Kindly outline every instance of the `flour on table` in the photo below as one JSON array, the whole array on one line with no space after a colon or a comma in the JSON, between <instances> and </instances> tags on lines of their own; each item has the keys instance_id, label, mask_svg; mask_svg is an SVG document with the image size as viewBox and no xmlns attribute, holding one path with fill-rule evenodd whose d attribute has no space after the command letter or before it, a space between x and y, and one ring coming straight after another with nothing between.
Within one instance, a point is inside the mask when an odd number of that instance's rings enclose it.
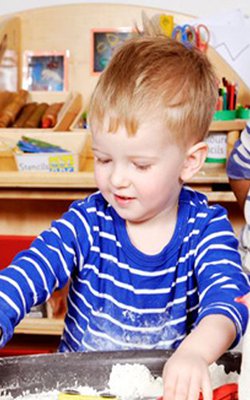
<instances>
[{"instance_id":1,"label":"flour on table","mask_svg":"<svg viewBox=\"0 0 250 400\"><path fill-rule=\"evenodd\" d=\"M111 371L108 385L111 393L113 393L122 399L121 400L142 398L147 396L158 397L162 396L163 391L162 378L160 377L154 378L151 373L149 369L144 365L140 364L117 364L113 366Z\"/></svg>"},{"instance_id":2,"label":"flour on table","mask_svg":"<svg viewBox=\"0 0 250 400\"><path fill-rule=\"evenodd\" d=\"M31 394L27 392L20 396L16 397L15 396L15 400L58 400L58 398L59 390L50 390L52 391L44 392L39 392ZM74 387L81 395L97 395L97 391L93 388L89 386L77 386L76 388ZM0 400L13 400L13 397L10 395L5 395L4 397L0 396Z\"/></svg>"},{"instance_id":3,"label":"flour on table","mask_svg":"<svg viewBox=\"0 0 250 400\"><path fill-rule=\"evenodd\" d=\"M102 390L112 393L122 400L138 400L144 397L161 397L163 393L163 382L161 377L154 377L145 365L136 363L132 364L117 364L113 365L109 378L108 384L108 388ZM223 366L213 363L209 368L211 379L213 389L228 383L237 383L239 377L236 372L225 373ZM57 389L49 392L38 392L34 394L26 393L14 399L17 400L58 400L59 391ZM98 393L94 388L87 386L76 386L70 388L76 390L83 395L97 395ZM4 395L6 396L0 396L0 400L13 400L12 396Z\"/></svg>"}]
</instances>

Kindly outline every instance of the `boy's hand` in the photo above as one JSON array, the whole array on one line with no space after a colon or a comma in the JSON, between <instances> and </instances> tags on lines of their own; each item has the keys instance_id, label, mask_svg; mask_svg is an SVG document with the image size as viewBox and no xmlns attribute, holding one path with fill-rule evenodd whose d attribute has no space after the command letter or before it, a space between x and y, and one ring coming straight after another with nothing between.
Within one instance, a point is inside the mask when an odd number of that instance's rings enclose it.
<instances>
[{"instance_id":1,"label":"boy's hand","mask_svg":"<svg viewBox=\"0 0 250 400\"><path fill-rule=\"evenodd\" d=\"M164 400L198 400L201 392L204 400L212 400L212 390L208 366L205 360L198 354L192 351L190 352L179 350L176 351L165 365L163 373Z\"/></svg>"},{"instance_id":2,"label":"boy's hand","mask_svg":"<svg viewBox=\"0 0 250 400\"><path fill-rule=\"evenodd\" d=\"M219 315L209 315L203 318L191 333L186 337L166 364L163 371L163 384L164 400L198 400L200 392L205 400L212 400L212 391L208 366L219 358L229 347L233 342L236 336L236 329L234 323L226 316L218 314Z\"/></svg>"}]
</instances>

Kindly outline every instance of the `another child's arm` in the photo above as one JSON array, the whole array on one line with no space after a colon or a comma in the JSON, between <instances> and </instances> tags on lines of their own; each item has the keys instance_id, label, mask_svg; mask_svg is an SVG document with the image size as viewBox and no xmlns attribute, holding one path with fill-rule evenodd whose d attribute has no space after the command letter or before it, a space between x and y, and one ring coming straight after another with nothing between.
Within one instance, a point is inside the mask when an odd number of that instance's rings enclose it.
<instances>
[{"instance_id":1,"label":"another child's arm","mask_svg":"<svg viewBox=\"0 0 250 400\"><path fill-rule=\"evenodd\" d=\"M201 391L205 400L212 400L212 391L208 367L211 363L217 360L230 346L233 342L236 336L236 331L234 323L227 317L219 315L210 315L202 319L199 324L186 338L165 365L163 373L164 387L164 399L169 400L197 400Z\"/></svg>"},{"instance_id":2,"label":"another child's arm","mask_svg":"<svg viewBox=\"0 0 250 400\"><path fill-rule=\"evenodd\" d=\"M237 179L238 180L229 178L230 184L233 191L242 210L244 210L245 201L247 197L250 187L250 177L249 180Z\"/></svg>"},{"instance_id":3,"label":"another child's arm","mask_svg":"<svg viewBox=\"0 0 250 400\"><path fill-rule=\"evenodd\" d=\"M243 210L246 198L250 188L250 124L248 124L241 134L240 139L236 142L228 160L227 167L227 171L232 189L234 192L240 206Z\"/></svg>"}]
</instances>

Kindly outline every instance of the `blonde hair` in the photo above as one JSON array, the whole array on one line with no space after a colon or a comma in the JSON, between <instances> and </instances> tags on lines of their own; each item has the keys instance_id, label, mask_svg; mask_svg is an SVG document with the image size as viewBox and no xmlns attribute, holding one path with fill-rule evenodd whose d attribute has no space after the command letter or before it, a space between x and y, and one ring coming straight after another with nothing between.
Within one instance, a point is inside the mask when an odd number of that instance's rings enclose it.
<instances>
[{"instance_id":1,"label":"blonde hair","mask_svg":"<svg viewBox=\"0 0 250 400\"><path fill-rule=\"evenodd\" d=\"M188 48L176 41L165 37L136 37L124 43L114 55L108 66L102 74L92 96L90 105L89 118L91 129L103 130L104 120L108 123L107 127L109 132L116 132L121 125L125 127L129 135L135 135L138 128L143 122L152 120L152 126L156 118L160 119L172 135L172 139L178 143L186 144L203 140L207 133L214 113L218 90L216 77L213 68L207 57L198 50L193 48Z\"/></svg>"}]
</instances>

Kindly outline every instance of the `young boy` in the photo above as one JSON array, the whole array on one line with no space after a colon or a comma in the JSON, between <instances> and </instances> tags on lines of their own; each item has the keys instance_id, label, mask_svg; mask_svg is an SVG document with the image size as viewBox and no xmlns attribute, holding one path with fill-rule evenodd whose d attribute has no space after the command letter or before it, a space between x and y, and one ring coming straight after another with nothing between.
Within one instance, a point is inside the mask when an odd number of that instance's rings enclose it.
<instances>
[{"instance_id":1,"label":"young boy","mask_svg":"<svg viewBox=\"0 0 250 400\"><path fill-rule=\"evenodd\" d=\"M92 97L90 112L90 121L95 161L95 177L99 191L86 199L74 202L66 213L34 241L30 249L16 256L12 264L0 274L0 325L2 329L2 346L11 338L14 328L34 304L45 302L54 290L63 287L70 280L68 308L59 351L82 351L136 349L172 349L176 350L165 366L163 373L164 383L164 400L197 399L201 390L205 400L211 400L211 390L208 366L232 345L237 343L246 327L247 309L233 300L249 291L249 283L241 268L236 239L224 209L219 206L209 206L205 196L182 185L201 168L206 156L207 147L203 140L209 128L217 99L216 77L210 64L204 55L175 41L159 37L133 39L120 47L101 77Z\"/></svg>"},{"instance_id":2,"label":"young boy","mask_svg":"<svg viewBox=\"0 0 250 400\"><path fill-rule=\"evenodd\" d=\"M227 165L227 171L230 181L231 186L235 194L239 204L243 211L246 223L241 232L240 241L240 246L239 248L242 259L243 268L246 273L250 274L250 195L249 191L250 187L250 122L248 122L245 129L242 131L240 139L236 143L230 155Z\"/></svg>"}]
</instances>

